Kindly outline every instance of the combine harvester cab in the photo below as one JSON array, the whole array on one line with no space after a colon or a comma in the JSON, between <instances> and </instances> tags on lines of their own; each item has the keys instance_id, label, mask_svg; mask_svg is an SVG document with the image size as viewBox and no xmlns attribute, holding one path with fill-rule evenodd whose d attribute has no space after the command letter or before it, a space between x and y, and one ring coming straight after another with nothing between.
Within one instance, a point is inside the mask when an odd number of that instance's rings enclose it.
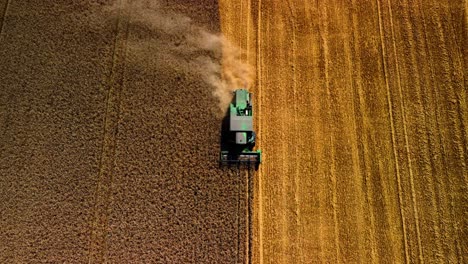
<instances>
[{"instance_id":1,"label":"combine harvester cab","mask_svg":"<svg viewBox=\"0 0 468 264\"><path fill-rule=\"evenodd\" d=\"M220 161L221 165L236 164L243 164L254 165L257 170L261 161L261 150L254 151L253 149L255 145L256 135L253 129L253 113L251 97L251 93L244 89L239 89L234 92L234 97L232 102L229 107L228 126L223 129L222 134Z\"/></svg>"}]
</instances>

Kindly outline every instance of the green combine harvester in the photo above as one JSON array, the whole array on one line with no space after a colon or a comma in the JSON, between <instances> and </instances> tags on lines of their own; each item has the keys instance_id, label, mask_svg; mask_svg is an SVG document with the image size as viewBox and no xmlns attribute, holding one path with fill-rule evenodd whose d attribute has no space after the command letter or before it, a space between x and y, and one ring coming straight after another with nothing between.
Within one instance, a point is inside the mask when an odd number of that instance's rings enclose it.
<instances>
[{"instance_id":1,"label":"green combine harvester","mask_svg":"<svg viewBox=\"0 0 468 264\"><path fill-rule=\"evenodd\" d=\"M222 132L220 162L222 164L245 164L254 165L257 170L261 161L261 150L254 151L253 149L255 145L256 135L253 129L253 115L251 94L245 89L239 89L234 92L234 97L232 102L229 107L229 114Z\"/></svg>"}]
</instances>

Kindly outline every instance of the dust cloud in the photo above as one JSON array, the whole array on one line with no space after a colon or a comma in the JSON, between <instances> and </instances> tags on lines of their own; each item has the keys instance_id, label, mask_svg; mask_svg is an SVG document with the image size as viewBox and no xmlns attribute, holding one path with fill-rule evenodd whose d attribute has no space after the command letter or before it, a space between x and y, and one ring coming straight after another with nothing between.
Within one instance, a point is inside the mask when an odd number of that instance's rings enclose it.
<instances>
[{"instance_id":1,"label":"dust cloud","mask_svg":"<svg viewBox=\"0 0 468 264\"><path fill-rule=\"evenodd\" d=\"M232 91L241 88L247 88L248 84L252 83L254 78L254 71L252 67L241 60L242 51L230 42L220 33L213 33L198 25L185 15L169 9L159 1L152 1L136 0L134 1L116 1L107 9L115 15L127 15L132 24L142 25L152 30L154 34L153 38L158 38L159 53L165 53L166 61L177 61L180 65L181 61L191 73L196 74L212 89L212 94L219 102L219 114L225 112L232 98ZM142 46L142 40L137 40L141 42L136 45Z\"/></svg>"}]
</instances>

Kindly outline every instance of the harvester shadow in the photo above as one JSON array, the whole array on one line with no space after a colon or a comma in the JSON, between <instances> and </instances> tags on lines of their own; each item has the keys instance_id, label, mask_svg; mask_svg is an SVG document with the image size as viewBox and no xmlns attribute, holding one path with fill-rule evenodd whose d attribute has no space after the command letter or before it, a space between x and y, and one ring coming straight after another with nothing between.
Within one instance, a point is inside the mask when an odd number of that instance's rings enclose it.
<instances>
[{"instance_id":1,"label":"harvester shadow","mask_svg":"<svg viewBox=\"0 0 468 264\"><path fill-rule=\"evenodd\" d=\"M225 111L224 116L222 120L221 126L220 141L220 145L221 151L230 151L229 146L228 138L229 130L229 120L230 122L229 115L229 109L228 107Z\"/></svg>"}]
</instances>

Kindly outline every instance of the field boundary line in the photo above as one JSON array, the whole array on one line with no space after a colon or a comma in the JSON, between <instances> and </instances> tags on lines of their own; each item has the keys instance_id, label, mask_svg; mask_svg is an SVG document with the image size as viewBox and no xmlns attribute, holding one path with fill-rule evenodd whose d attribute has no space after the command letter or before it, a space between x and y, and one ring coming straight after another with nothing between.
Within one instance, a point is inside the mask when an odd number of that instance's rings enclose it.
<instances>
[{"instance_id":1,"label":"field boundary line","mask_svg":"<svg viewBox=\"0 0 468 264\"><path fill-rule=\"evenodd\" d=\"M391 96L388 73L388 66L386 62L387 53L386 52L386 47L384 39L383 26L382 16L383 16L381 9L380 0L376 0L378 11L379 33L381 45L381 52L383 67L385 84L387 92L387 101L390 121L391 129L392 146L393 150L394 161L397 179L397 185L399 205L402 228L403 233L404 249L405 259L406 263L410 263L408 248L408 245L406 229L406 219L405 214L403 208L402 185L401 181L400 168L398 160L398 156L396 146L396 136L394 120L393 113L393 104ZM391 15L390 17L390 21L392 33L392 38L393 44L395 47L395 43L393 31L393 23ZM390 0L386 0L388 5L390 10ZM399 73L398 76L399 79Z\"/></svg>"},{"instance_id":2,"label":"field boundary line","mask_svg":"<svg viewBox=\"0 0 468 264\"><path fill-rule=\"evenodd\" d=\"M90 237L88 251L89 249L88 263L92 263L91 258L92 260L93 242L95 229L97 229L98 222L97 207L98 207L97 203L98 199L99 191L101 189L102 179L101 179L103 167L103 162L104 158L103 158L105 150L105 144L107 132L107 121L109 117L110 93L111 90L109 86L109 90L106 92L105 103L105 109L106 111L104 117L103 136L101 148L101 155L99 161L99 165L98 180L97 185L94 196L94 202L93 215L94 213L93 221L91 227ZM121 16L121 9L119 9L119 13L117 19L115 29L116 27L117 32L115 36L113 52L113 56L111 68L111 75L110 80L114 74L115 65L116 61L116 55L118 36L118 30L120 22Z\"/></svg>"},{"instance_id":3,"label":"field boundary line","mask_svg":"<svg viewBox=\"0 0 468 264\"><path fill-rule=\"evenodd\" d=\"M6 18L7 12L9 8L11 1L12 0L7 0L4 6L4 9L2 15L0 27L0 38L2 35L3 31Z\"/></svg>"},{"instance_id":4,"label":"field boundary line","mask_svg":"<svg viewBox=\"0 0 468 264\"><path fill-rule=\"evenodd\" d=\"M94 196L94 205L92 222L90 234L89 247L88 263L105 262L105 255L108 245L105 237L108 227L108 223L110 211L109 207L112 194L111 190L113 182L114 166L116 147L116 138L118 131L120 117L121 101L124 79L124 67L126 55L129 30L129 17L125 23L122 12L124 8L123 4L124 0L119 1L119 10L115 24L116 32L113 51L111 70L107 83L108 90L106 94L105 104L106 110L104 118L103 137L99 165L98 180ZM122 69L119 77L118 74L120 66ZM118 38L123 33L123 39Z\"/></svg>"},{"instance_id":5,"label":"field boundary line","mask_svg":"<svg viewBox=\"0 0 468 264\"><path fill-rule=\"evenodd\" d=\"M262 74L261 45L262 44L261 39L262 20L261 13L262 1L258 0L257 21L257 28L256 39L257 45L256 49L257 69L257 81L258 105L257 110L259 114L257 115L261 117L261 110L263 98L262 97ZM264 254L263 247L263 194L262 187L263 167L262 165L258 171L258 246L259 264L263 264L263 258ZM263 135L262 130L262 124L257 116L258 135Z\"/></svg>"}]
</instances>

